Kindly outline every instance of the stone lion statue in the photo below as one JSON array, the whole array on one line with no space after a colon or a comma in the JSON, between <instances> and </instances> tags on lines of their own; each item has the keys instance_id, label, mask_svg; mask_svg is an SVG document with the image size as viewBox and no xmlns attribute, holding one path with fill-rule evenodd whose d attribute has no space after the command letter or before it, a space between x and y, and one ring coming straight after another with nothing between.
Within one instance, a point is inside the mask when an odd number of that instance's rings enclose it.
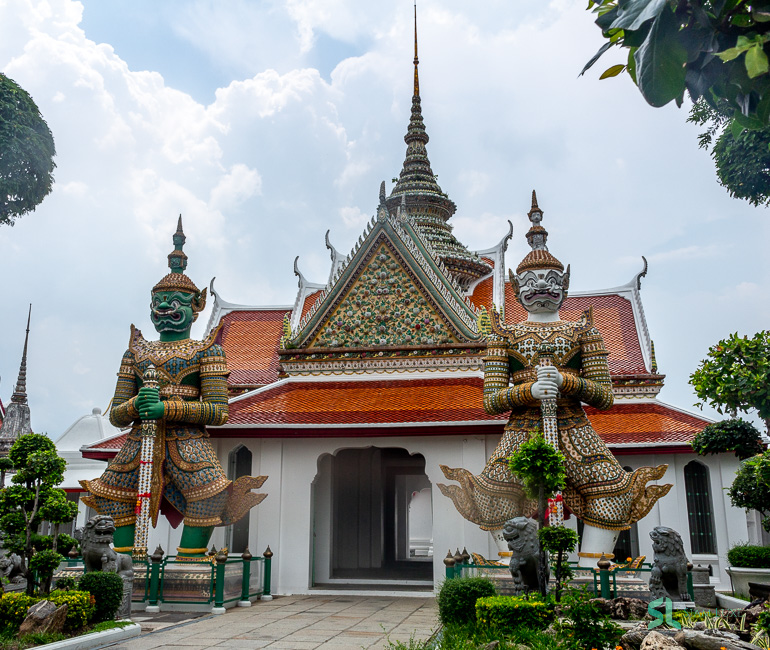
<instances>
[{"instance_id":1,"label":"stone lion statue","mask_svg":"<svg viewBox=\"0 0 770 650\"><path fill-rule=\"evenodd\" d=\"M685 555L682 539L678 532L668 527L662 526L656 526L650 533L654 555L653 566L650 576L649 587L653 599L664 598L670 598L675 601L689 601L690 597L687 588L687 581L688 561Z\"/></svg>"},{"instance_id":2,"label":"stone lion statue","mask_svg":"<svg viewBox=\"0 0 770 650\"><path fill-rule=\"evenodd\" d=\"M118 612L118 618L130 618L131 596L133 585L133 563L131 557L117 552L112 548L113 538L116 528L112 517L105 515L95 515L87 522L83 528L78 528L75 532L76 539L80 542L85 572L101 571L117 573L123 580L123 601Z\"/></svg>"},{"instance_id":3,"label":"stone lion statue","mask_svg":"<svg viewBox=\"0 0 770 650\"><path fill-rule=\"evenodd\" d=\"M25 580L22 569L22 561L20 556L14 553L11 553L0 559L0 575L8 580L10 584L19 584L26 581Z\"/></svg>"},{"instance_id":4,"label":"stone lion statue","mask_svg":"<svg viewBox=\"0 0 770 650\"><path fill-rule=\"evenodd\" d=\"M537 535L537 521L526 517L520 516L509 520L504 524L503 535L512 554L509 567L514 584L514 593L517 595L538 589L538 578L537 574L539 561L539 547Z\"/></svg>"}]
</instances>

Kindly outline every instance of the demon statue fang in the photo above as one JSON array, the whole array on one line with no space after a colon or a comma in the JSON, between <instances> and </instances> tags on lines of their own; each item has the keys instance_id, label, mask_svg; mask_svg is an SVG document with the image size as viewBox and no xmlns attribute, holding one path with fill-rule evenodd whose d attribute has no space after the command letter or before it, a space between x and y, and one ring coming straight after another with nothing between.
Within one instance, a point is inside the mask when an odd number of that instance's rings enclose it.
<instances>
[{"instance_id":1,"label":"demon statue fang","mask_svg":"<svg viewBox=\"0 0 770 650\"><path fill-rule=\"evenodd\" d=\"M110 422L117 427L131 427L126 441L100 478L81 483L90 494L82 500L101 514L112 516L117 527L115 534L116 549L121 552L146 551L146 532L148 520L156 525L159 513L164 515L173 527L185 523L177 556L181 559L204 560L213 527L232 524L267 496L250 491L261 486L267 477L244 477L235 483L228 479L210 442L206 427L224 425L228 417L227 368L224 351L219 342L220 328L215 329L201 342L189 338L192 325L205 306L207 289L200 291L186 274L187 256L183 251L185 239L180 216L173 242L175 247L168 257L170 272L154 286L151 299L151 319L160 336L159 341L148 341L132 325L128 348L122 359L110 415Z\"/></svg>"}]
</instances>

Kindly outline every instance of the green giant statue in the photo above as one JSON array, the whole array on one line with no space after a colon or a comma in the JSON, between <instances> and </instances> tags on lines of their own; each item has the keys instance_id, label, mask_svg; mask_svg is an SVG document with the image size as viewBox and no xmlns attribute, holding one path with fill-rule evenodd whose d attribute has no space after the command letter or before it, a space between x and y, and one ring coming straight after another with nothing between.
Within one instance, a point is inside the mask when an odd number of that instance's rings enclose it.
<instances>
[{"instance_id":1,"label":"green giant statue","mask_svg":"<svg viewBox=\"0 0 770 650\"><path fill-rule=\"evenodd\" d=\"M234 523L267 495L250 492L263 484L267 477L241 477L234 483L227 479L204 427L223 425L228 419L227 368L224 351L218 340L220 328L216 328L202 342L190 339L191 326L205 306L207 289L200 291L185 273L187 257L183 250L185 238L180 217L173 239L175 248L168 257L170 272L158 282L152 290L151 319L160 336L160 341L147 341L133 325L128 348L122 359L110 416L112 425L131 428L125 443L99 479L80 482L90 494L81 500L101 514L112 516L117 527L114 537L116 551L144 553L146 530L136 530L138 515L147 513L154 527L160 512L174 528L184 522L180 545L177 550L179 558L204 559L213 528ZM150 375L158 381L145 381Z\"/></svg>"}]
</instances>

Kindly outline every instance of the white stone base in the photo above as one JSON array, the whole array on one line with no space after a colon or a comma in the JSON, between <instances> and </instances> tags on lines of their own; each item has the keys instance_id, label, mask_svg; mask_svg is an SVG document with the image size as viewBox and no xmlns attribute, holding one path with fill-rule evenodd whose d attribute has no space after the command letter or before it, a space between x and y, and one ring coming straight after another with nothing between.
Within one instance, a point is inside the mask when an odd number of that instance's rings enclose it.
<instances>
[{"instance_id":1,"label":"white stone base","mask_svg":"<svg viewBox=\"0 0 770 650\"><path fill-rule=\"evenodd\" d=\"M237 602L237 606L240 607L251 607L252 605L251 601L247 600L242 600Z\"/></svg>"},{"instance_id":2,"label":"white stone base","mask_svg":"<svg viewBox=\"0 0 770 650\"><path fill-rule=\"evenodd\" d=\"M158 613L161 611L159 605L147 605L144 611L147 613Z\"/></svg>"},{"instance_id":3,"label":"white stone base","mask_svg":"<svg viewBox=\"0 0 770 650\"><path fill-rule=\"evenodd\" d=\"M227 611L225 607L212 607L211 612L212 614L217 615L223 614Z\"/></svg>"}]
</instances>

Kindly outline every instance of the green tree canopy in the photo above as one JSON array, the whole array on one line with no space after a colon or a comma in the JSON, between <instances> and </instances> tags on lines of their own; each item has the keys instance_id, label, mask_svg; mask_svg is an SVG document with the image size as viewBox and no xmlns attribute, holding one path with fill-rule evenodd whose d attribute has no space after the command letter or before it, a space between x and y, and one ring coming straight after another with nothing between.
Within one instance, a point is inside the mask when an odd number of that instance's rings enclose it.
<instances>
[{"instance_id":1,"label":"green tree canopy","mask_svg":"<svg viewBox=\"0 0 770 650\"><path fill-rule=\"evenodd\" d=\"M31 96L11 79L0 72L0 224L13 225L15 219L36 208L52 190L55 148L52 134Z\"/></svg>"},{"instance_id":2,"label":"green tree canopy","mask_svg":"<svg viewBox=\"0 0 770 650\"><path fill-rule=\"evenodd\" d=\"M721 421L708 425L694 437L691 446L696 453L703 455L733 452L739 460L744 460L764 451L760 433L753 424L740 418L735 418Z\"/></svg>"},{"instance_id":3,"label":"green tree canopy","mask_svg":"<svg viewBox=\"0 0 770 650\"><path fill-rule=\"evenodd\" d=\"M755 410L770 432L770 332L762 331L750 338L746 336L740 337L736 332L710 348L707 357L690 377L690 381L701 404L707 404L721 413L727 412L733 415L739 412L750 413Z\"/></svg>"},{"instance_id":4,"label":"green tree canopy","mask_svg":"<svg viewBox=\"0 0 770 650\"><path fill-rule=\"evenodd\" d=\"M763 516L763 527L770 533L770 491L770 450L743 462L732 485L727 491L733 505L740 508L759 511Z\"/></svg>"},{"instance_id":5,"label":"green tree canopy","mask_svg":"<svg viewBox=\"0 0 770 650\"><path fill-rule=\"evenodd\" d=\"M599 15L596 21L607 41L584 67L583 73L612 47L627 50L627 63L612 66L601 75L602 79L627 72L649 104L658 108L673 101L681 107L686 91L694 103L688 120L709 127L700 137L700 147L711 145L719 182L733 197L747 200L755 205L770 205L770 69L768 62L768 43L770 39L770 3L739 0L589 0L588 9Z\"/></svg>"},{"instance_id":6,"label":"green tree canopy","mask_svg":"<svg viewBox=\"0 0 770 650\"><path fill-rule=\"evenodd\" d=\"M20 436L11 447L8 457L12 461L14 474L11 479L11 485L0 490L0 533L3 537L4 546L22 555L22 571L27 579L27 593L31 595L35 587L32 570L37 570L43 591L47 592L53 570L62 558L56 551L56 536L58 525L72 519L78 511L76 505L67 503L66 494L56 486L62 482L67 462L57 455L55 445L47 436L33 433ZM55 533L51 540L52 551L32 564L39 525L48 516L55 527Z\"/></svg>"}]
</instances>

